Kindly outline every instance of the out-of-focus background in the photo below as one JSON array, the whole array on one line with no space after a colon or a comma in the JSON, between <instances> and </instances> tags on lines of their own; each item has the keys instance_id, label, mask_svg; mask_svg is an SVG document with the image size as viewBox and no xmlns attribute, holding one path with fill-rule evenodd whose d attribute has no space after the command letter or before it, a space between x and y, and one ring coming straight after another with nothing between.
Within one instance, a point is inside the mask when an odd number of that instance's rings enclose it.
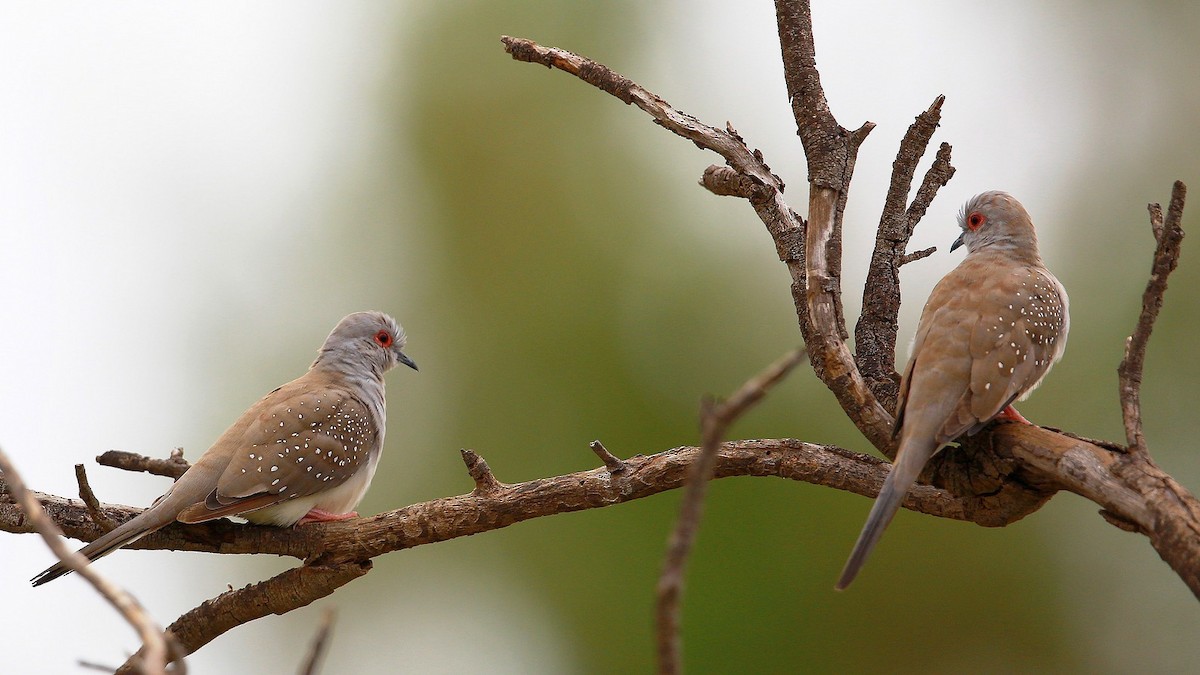
<instances>
[{"instance_id":1,"label":"out-of-focus background","mask_svg":"<svg viewBox=\"0 0 1200 675\"><path fill-rule=\"evenodd\" d=\"M94 467L91 457L114 448L161 456L179 445L194 459L250 402L303 371L331 326L346 312L377 307L401 318L422 371L390 374L388 448L363 513L470 490L458 449L481 451L502 481L517 481L595 467L587 442L600 437L617 454L648 453L695 442L699 397L725 393L799 341L784 268L747 204L710 195L695 184L714 157L652 125L646 116L562 73L514 62L500 48L501 33L528 37L599 59L712 125L731 121L784 179L797 210L806 204L804 160L787 103L770 3L344 2L5 4L0 14L0 441L36 490L73 495L72 464L86 461L101 500L144 506L167 487L163 480ZM1200 185L1199 5L1071 0L1056 2L815 2L818 59L833 110L845 126L878 123L861 154L846 219L846 304L852 319L898 138L938 93L948 96L938 141L951 141L958 172L919 228L912 247L940 246L939 254L905 268L902 340L907 340L929 287L962 256L949 253L957 207L974 192L997 188L1014 192L1036 217L1046 259L1072 294L1072 339L1065 360L1022 411L1033 420L1097 437L1122 439L1114 371L1137 311L1153 248L1144 204L1167 199L1174 178ZM870 505L864 498L776 479L725 479L713 485L683 604L686 659L690 672L1183 672L1200 660L1197 602L1142 538L1109 527L1083 499L1062 494L1029 519L998 531L903 512L852 590L837 595L831 587ZM652 593L678 493L626 505L545 519L378 559L373 573L311 607L236 629L190 658L193 672L295 672L325 605L339 612L326 672L644 673L652 668ZM52 560L37 537L0 534L0 629L4 672L70 673L79 659L116 666L137 644L134 634L76 577L33 591L26 580ZM1185 485L1200 489L1195 342L1200 259L1189 242L1152 342L1144 391L1147 433L1156 459ZM206 598L284 570L292 560L163 552L119 552L101 563L103 572L133 591L164 624ZM736 437L794 437L869 450L821 384L801 369L733 430Z\"/></svg>"}]
</instances>

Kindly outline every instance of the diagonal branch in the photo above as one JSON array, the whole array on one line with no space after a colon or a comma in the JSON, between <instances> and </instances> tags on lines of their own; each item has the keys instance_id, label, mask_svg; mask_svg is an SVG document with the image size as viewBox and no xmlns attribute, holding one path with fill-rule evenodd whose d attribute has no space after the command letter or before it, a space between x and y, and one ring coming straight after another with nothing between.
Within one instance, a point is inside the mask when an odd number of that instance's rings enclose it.
<instances>
[{"instance_id":1,"label":"diagonal branch","mask_svg":"<svg viewBox=\"0 0 1200 675\"><path fill-rule=\"evenodd\" d=\"M328 648L335 616L334 610L330 608L324 611L317 633L313 637L310 647L300 671L301 675L316 675L319 671L321 663Z\"/></svg>"},{"instance_id":2,"label":"diagonal branch","mask_svg":"<svg viewBox=\"0 0 1200 675\"><path fill-rule=\"evenodd\" d=\"M280 615L307 605L331 594L339 588L369 572L372 566L370 560L328 566L306 565L288 570L268 580L239 589L227 591L187 612L169 626L168 630L189 655L226 632L238 626L271 614ZM142 652L138 651L118 669L116 673L134 673Z\"/></svg>"},{"instance_id":3,"label":"diagonal branch","mask_svg":"<svg viewBox=\"0 0 1200 675\"><path fill-rule=\"evenodd\" d=\"M810 218L821 218L821 259L813 265L807 264L805 250L815 250L806 240L807 223L783 200L784 183L767 166L760 151L750 149L732 127L723 130L706 124L670 106L665 100L599 63L565 50L541 45L527 39L502 36L504 47L516 60L540 64L567 72L648 113L657 124L688 140L723 157L729 167L709 167L700 183L716 194L746 196L773 239L779 259L786 264L792 279L792 294L802 333L816 374L833 391L849 417L876 447L889 448L892 418L877 402L861 378L842 336L840 300L836 286L840 272L840 215L835 228L834 214L840 214L839 198L818 199L818 211L810 211ZM819 322L810 321L809 277L819 280ZM865 136L866 131L853 132ZM837 256L828 254L836 249Z\"/></svg>"},{"instance_id":4,"label":"diagonal branch","mask_svg":"<svg viewBox=\"0 0 1200 675\"><path fill-rule=\"evenodd\" d=\"M112 605L137 632L144 645L143 650L134 662L140 671L151 675L165 673L168 660L169 638L135 598L102 576L89 565L85 557L69 548L62 539L62 533L38 502L35 494L27 490L19 474L5 453L0 448L0 487L15 500L28 519L29 525L41 535L52 552L70 569L77 572L108 602Z\"/></svg>"},{"instance_id":5,"label":"diagonal branch","mask_svg":"<svg viewBox=\"0 0 1200 675\"><path fill-rule=\"evenodd\" d=\"M79 492L80 499L84 502L91 520L108 532L116 527L115 523L101 512L99 502L94 493L87 478L86 470L84 464L75 464L75 471Z\"/></svg>"},{"instance_id":6,"label":"diagonal branch","mask_svg":"<svg viewBox=\"0 0 1200 675\"><path fill-rule=\"evenodd\" d=\"M679 626L679 605L683 590L685 569L699 526L708 482L712 479L720 446L729 426L763 398L768 390L784 378L806 354L802 348L789 353L740 387L730 399L724 402L704 401L701 414L702 445L699 456L690 470L679 517L670 539L657 589L657 637L659 672L670 674L682 672L682 655Z\"/></svg>"},{"instance_id":7,"label":"diagonal branch","mask_svg":"<svg viewBox=\"0 0 1200 675\"><path fill-rule=\"evenodd\" d=\"M1168 277L1178 264L1183 236L1181 221L1186 195L1186 186L1177 180L1173 186L1171 198L1165 220L1160 204L1154 203L1148 205L1156 245L1150 278L1143 295L1142 307L1134 333L1127 339L1124 357L1118 369L1120 399L1128 446L1131 452L1146 456L1147 450L1142 426L1140 394L1146 349L1153 327L1163 303Z\"/></svg>"}]
</instances>

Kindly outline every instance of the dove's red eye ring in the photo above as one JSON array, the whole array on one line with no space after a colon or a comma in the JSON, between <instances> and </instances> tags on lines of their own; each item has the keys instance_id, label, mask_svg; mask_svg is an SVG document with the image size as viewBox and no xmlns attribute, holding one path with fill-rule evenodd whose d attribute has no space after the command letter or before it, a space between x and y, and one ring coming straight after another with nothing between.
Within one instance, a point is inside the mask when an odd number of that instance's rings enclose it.
<instances>
[{"instance_id":1,"label":"dove's red eye ring","mask_svg":"<svg viewBox=\"0 0 1200 675\"><path fill-rule=\"evenodd\" d=\"M374 339L376 343L382 347L387 348L393 344L393 337L387 330L380 330L375 334Z\"/></svg>"},{"instance_id":2,"label":"dove's red eye ring","mask_svg":"<svg viewBox=\"0 0 1200 675\"><path fill-rule=\"evenodd\" d=\"M967 219L968 228L973 231L978 230L986 221L986 216L979 212L972 212Z\"/></svg>"}]
</instances>

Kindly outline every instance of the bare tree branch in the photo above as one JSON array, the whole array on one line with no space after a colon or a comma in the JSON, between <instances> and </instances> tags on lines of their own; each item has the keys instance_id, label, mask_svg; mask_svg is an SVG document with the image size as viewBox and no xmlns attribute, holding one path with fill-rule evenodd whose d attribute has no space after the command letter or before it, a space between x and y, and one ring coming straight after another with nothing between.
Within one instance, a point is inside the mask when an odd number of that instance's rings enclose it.
<instances>
[{"instance_id":1,"label":"bare tree branch","mask_svg":"<svg viewBox=\"0 0 1200 675\"><path fill-rule=\"evenodd\" d=\"M829 108L817 69L810 8L807 2L776 0L776 13L787 91L808 166L809 198L808 227L804 244L805 276L802 288L793 280L793 293L801 329L814 371L833 393L849 418L876 448L890 453L892 416L882 407L864 380L845 341L848 337L841 300L842 219L859 147L875 125L868 121L853 132L839 125Z\"/></svg>"},{"instance_id":2,"label":"bare tree branch","mask_svg":"<svg viewBox=\"0 0 1200 675\"><path fill-rule=\"evenodd\" d=\"M97 462L101 465L131 471L138 471L171 478L178 479L191 465L183 458L183 452L181 448L173 449L168 458L162 459L148 457L134 453L113 450L104 453L96 458Z\"/></svg>"},{"instance_id":3,"label":"bare tree branch","mask_svg":"<svg viewBox=\"0 0 1200 675\"><path fill-rule=\"evenodd\" d=\"M138 634L144 645L142 654L135 662L139 672L155 675L165 673L168 656L168 638L135 598L102 576L90 567L86 558L70 549L61 538L62 533L40 505L33 493L27 490L19 474L4 451L0 448L0 472L3 478L4 493L11 495L24 513L32 527L41 535L50 549L65 565L85 578L102 597L113 606Z\"/></svg>"},{"instance_id":4,"label":"bare tree branch","mask_svg":"<svg viewBox=\"0 0 1200 675\"><path fill-rule=\"evenodd\" d=\"M623 503L681 487L701 450L684 446L652 455L627 458L620 473L603 468L508 485L496 481L494 489L434 500L351 521L279 529L226 522L168 527L134 544L136 548L196 550L226 553L270 553L308 559L306 565L254 586L226 593L179 618L170 628L189 653L238 624L273 613L280 614L324 596L367 571L366 560L389 552L485 532L533 518ZM1190 495L1154 466L1140 463L1118 471L1128 456L1119 447L1075 438L1037 427L1004 423L988 435L1002 460L973 468L968 472L987 489L997 485L1003 488L960 498L928 485L917 485L903 503L910 510L990 526L1004 526L1038 509L1057 489L1066 489L1097 502L1112 517L1151 537L1153 544L1199 596L1200 584L1195 560L1200 560L1200 538L1184 536L1188 532L1200 532L1200 512ZM889 468L885 461L843 449L788 439L724 442L716 456L713 477L774 476L845 490L869 497L876 496ZM88 522L81 536L87 541L100 535L81 503L38 494L57 519ZM0 501L0 529L12 532L32 531L12 504ZM101 510L119 522L134 516L136 508L104 506ZM257 612L229 614L240 602L254 604ZM292 575L305 575L306 584L297 587Z\"/></svg>"},{"instance_id":5,"label":"bare tree branch","mask_svg":"<svg viewBox=\"0 0 1200 675\"><path fill-rule=\"evenodd\" d=\"M1140 394L1146 349L1150 335L1162 305L1169 275L1178 265L1183 234L1181 221L1186 195L1186 185L1176 180L1173 187L1166 220L1158 203L1148 204L1156 245L1150 278L1143 295L1142 308L1134 333L1127 339L1124 357L1118 369L1123 420L1130 451L1142 455L1148 453L1142 429Z\"/></svg>"},{"instance_id":6,"label":"bare tree branch","mask_svg":"<svg viewBox=\"0 0 1200 675\"><path fill-rule=\"evenodd\" d=\"M657 587L657 622L659 673L670 674L681 672L681 642L679 628L679 605L683 590L685 569L699 527L707 485L712 478L720 445L729 426L766 395L767 391L785 377L805 355L804 349L795 349L740 387L730 399L724 402L704 401L701 414L702 445L698 458L690 470L679 517L669 541L662 572Z\"/></svg>"},{"instance_id":7,"label":"bare tree branch","mask_svg":"<svg viewBox=\"0 0 1200 675\"><path fill-rule=\"evenodd\" d=\"M268 580L236 590L230 590L201 604L183 615L169 626L168 630L188 655L233 628L271 614L280 615L307 605L334 592L338 588L366 574L372 567L370 560L330 565L305 565L288 570ZM138 651L118 669L116 673L133 673L142 652Z\"/></svg>"},{"instance_id":8,"label":"bare tree branch","mask_svg":"<svg viewBox=\"0 0 1200 675\"><path fill-rule=\"evenodd\" d=\"M813 368L866 438L886 453L890 448L896 310L899 305L898 267L930 252L905 253L910 234L938 190L951 177L950 146L943 143L912 202L904 208L917 163L929 143L940 112L941 97L910 127L893 168L892 185L881 221L871 273L885 285L878 295L864 295L858 363L849 351L841 300L842 220L857 151L873 125L850 131L840 126L829 110L817 73L809 4L801 0L776 0L778 24L789 95L809 166L809 223L783 200L784 183L732 128L709 127L606 66L566 51L507 36L502 41L513 58L563 70L649 114L657 124L726 160L705 170L700 183L714 194L746 198L767 229L792 279L792 297ZM271 528L222 522L164 528L131 546L231 553L272 553L300 558L305 563L266 581L225 593L182 615L170 628L188 654L240 623L304 606L370 571L372 558L393 551L498 529L532 518L623 503L682 486L691 471L717 478L736 475L777 476L875 496L888 471L886 462L838 448L790 440L718 442L723 430L719 406L704 418L705 449L681 448L620 461L595 441L591 446L606 467L510 485L498 481L485 461L470 449L461 451L475 488L468 494L429 501L366 518L294 528ZM1152 218L1158 249L1141 316L1123 362L1121 399L1131 453L1123 447L1032 426L999 423L945 452L923 474L932 485L919 485L907 495L903 506L918 512L1001 527L1034 512L1060 488L1077 493L1099 504L1107 522L1142 534L1200 598L1200 503L1150 460L1141 431L1139 392L1146 346L1170 271L1177 265L1184 192L1177 182L1166 218ZM103 533L96 521L124 522L139 510L36 495L69 535L89 541ZM678 572L665 586L666 626L677 619L683 571L699 517L705 480L694 480L665 569ZM158 461L126 453L106 453L100 461L122 468L178 477L188 465L180 456ZM7 496L9 488L0 479L0 530L29 533L35 528ZM666 645L667 657L678 663L678 642ZM122 670L132 669L140 651Z\"/></svg>"},{"instance_id":9,"label":"bare tree branch","mask_svg":"<svg viewBox=\"0 0 1200 675\"><path fill-rule=\"evenodd\" d=\"M722 155L729 167L709 167L700 183L716 194L746 196L773 239L779 259L786 264L792 279L793 299L814 370L829 387L853 421L878 448L890 447L891 416L879 406L860 376L841 335L840 303L833 300L841 293L836 287L840 273L840 218L835 229L834 216L840 213L839 198L823 192L820 202L828 206L823 213L821 239L838 252L836 259L825 255L810 275L820 280L821 288L815 295L821 308L818 322L809 321L809 270L805 259L807 223L783 200L784 183L769 170L760 151L750 149L732 127L722 130L706 124L670 106L665 100L599 63L562 49L540 45L527 39L502 36L505 48L516 60L540 64L567 72L648 113L658 124L699 146ZM855 132L856 144L865 136L866 127Z\"/></svg>"},{"instance_id":10,"label":"bare tree branch","mask_svg":"<svg viewBox=\"0 0 1200 675\"><path fill-rule=\"evenodd\" d=\"M996 425L976 436L963 440L963 447L940 452L922 475L960 498L966 518L991 526L1007 524L1039 508L1058 489L1069 489L1103 505L1106 520L1142 531L1193 592L1200 596L1200 509L1195 498L1143 456L1138 462L1117 461L1124 449L1039 428L1018 430L1009 425ZM808 135L805 153L825 153L834 159L809 157L810 182L814 182L807 239L798 236L803 222L792 214L797 227L782 226L773 217L787 209L777 191L771 195L772 210L763 208L763 193L754 187L762 180L745 181L736 165L708 168L701 183L713 193L746 197L767 226L793 278L793 298L815 372L837 396L845 412L876 446L889 451L891 420L862 380L841 336L837 298L836 267L828 261L829 252L839 248L840 206L853 156L864 129L850 133L833 122L816 73L808 3L779 0L777 7L788 85L802 140ZM578 65L559 65L587 62L594 72L604 67L566 52L514 38L505 38L506 49L520 60L534 60L572 72ZM923 214L938 187L950 177L949 146L943 144L906 214L906 226ZM720 147L720 142L705 142L712 134L724 141L741 139L696 122L690 129L710 130L685 137L706 148ZM657 106L646 110L657 119L676 116L660 98ZM623 83L626 91L641 90L627 78L614 74L609 78ZM889 317L887 308L866 306L863 311ZM874 496L877 484L866 490L861 482L854 491ZM805 262L813 253L826 256L826 261ZM813 290L812 280L829 285ZM1175 212L1182 213L1182 199L1177 199ZM544 61L526 57L531 54L545 56Z\"/></svg>"},{"instance_id":11,"label":"bare tree branch","mask_svg":"<svg viewBox=\"0 0 1200 675\"><path fill-rule=\"evenodd\" d=\"M945 185L953 175L954 169L950 162L950 145L942 144L911 206L907 202L916 168L940 122L944 96L938 96L926 111L917 116L901 141L893 167L891 180L877 232L876 241L863 291L863 310L855 330L856 360L866 382L885 408L894 410L898 389L899 377L894 368L901 294L899 268L903 265L931 254L937 249L927 249L907 256L905 252L915 228L939 188Z\"/></svg>"},{"instance_id":12,"label":"bare tree branch","mask_svg":"<svg viewBox=\"0 0 1200 675\"><path fill-rule=\"evenodd\" d=\"M327 649L335 616L335 612L331 607L324 611L318 630L311 643L309 652L300 670L300 675L316 675L320 669L320 664Z\"/></svg>"},{"instance_id":13,"label":"bare tree branch","mask_svg":"<svg viewBox=\"0 0 1200 675\"><path fill-rule=\"evenodd\" d=\"M89 517L100 527L109 532L117 526L108 518L101 512L99 503L88 481L84 464L75 464L75 473L79 490L79 495L87 510Z\"/></svg>"}]
</instances>

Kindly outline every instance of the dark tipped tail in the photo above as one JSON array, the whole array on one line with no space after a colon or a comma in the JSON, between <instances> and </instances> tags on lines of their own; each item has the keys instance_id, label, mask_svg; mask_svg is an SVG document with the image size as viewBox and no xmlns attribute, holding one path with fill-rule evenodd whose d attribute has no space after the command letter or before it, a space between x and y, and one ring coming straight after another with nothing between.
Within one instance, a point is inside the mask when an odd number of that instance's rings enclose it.
<instances>
[{"instance_id":1,"label":"dark tipped tail","mask_svg":"<svg viewBox=\"0 0 1200 675\"><path fill-rule=\"evenodd\" d=\"M855 578L875 546L899 509L904 498L914 483L921 470L936 449L913 448L909 450L903 447L897 454L897 460L885 481L838 581L834 587L838 590L844 590Z\"/></svg>"},{"instance_id":2,"label":"dark tipped tail","mask_svg":"<svg viewBox=\"0 0 1200 675\"><path fill-rule=\"evenodd\" d=\"M892 480L896 473L894 469L889 475L875 503L835 586L836 590L844 590L855 578L896 513L907 491L906 485L903 492L897 489Z\"/></svg>"},{"instance_id":3,"label":"dark tipped tail","mask_svg":"<svg viewBox=\"0 0 1200 675\"><path fill-rule=\"evenodd\" d=\"M94 561L121 547L131 543L162 526L148 522L146 512L107 533L78 551L90 561ZM68 574L73 571L60 561L43 571L32 579L32 585L36 587Z\"/></svg>"}]
</instances>

